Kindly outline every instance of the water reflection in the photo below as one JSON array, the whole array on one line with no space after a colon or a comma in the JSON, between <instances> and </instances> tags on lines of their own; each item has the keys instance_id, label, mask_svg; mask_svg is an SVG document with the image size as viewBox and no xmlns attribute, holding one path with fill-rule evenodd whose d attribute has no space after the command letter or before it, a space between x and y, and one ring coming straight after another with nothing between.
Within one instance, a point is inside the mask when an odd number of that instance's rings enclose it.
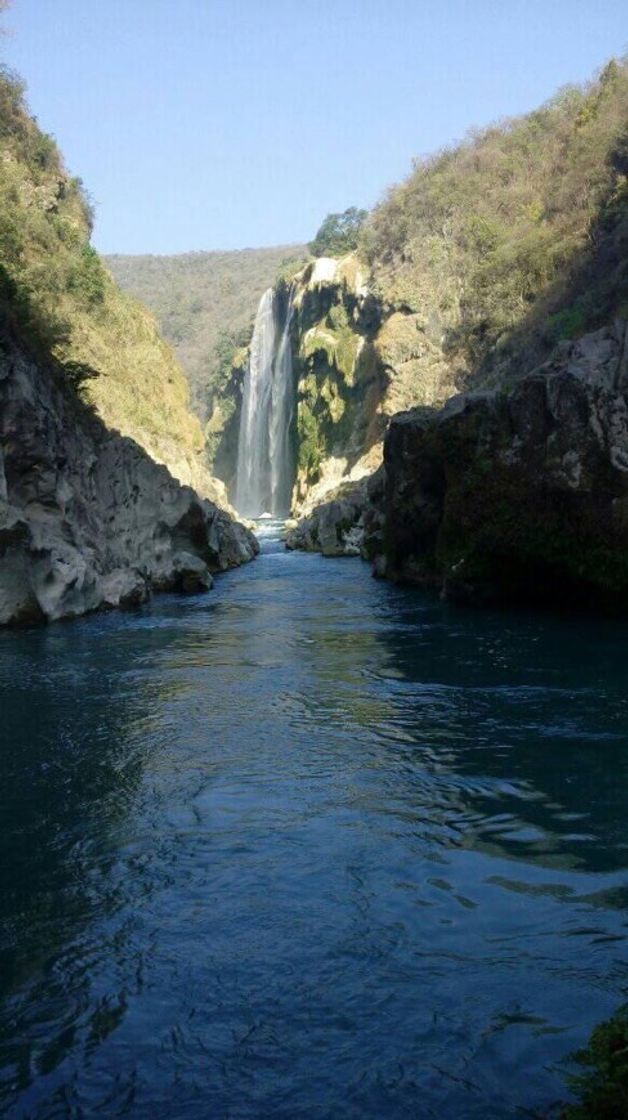
<instances>
[{"instance_id":1,"label":"water reflection","mask_svg":"<svg viewBox=\"0 0 628 1120\"><path fill-rule=\"evenodd\" d=\"M153 672L153 663L178 638L176 629L166 632L137 620L108 617L76 625L0 635L0 678L2 685L0 828L0 998L6 1011L0 1024L0 1045L3 1061L0 1102L51 1074L78 1042L88 1048L119 1024L125 1008L125 991L99 991L92 973L110 954L117 939L124 939L126 882L136 865L143 868L144 891L151 890L145 855L135 852L129 817L137 807L145 765L169 735L166 703L173 694L172 681Z\"/></svg>"},{"instance_id":2,"label":"water reflection","mask_svg":"<svg viewBox=\"0 0 628 1120\"><path fill-rule=\"evenodd\" d=\"M546 1105L562 1092L561 1060L621 1000L625 987L627 821L622 806L627 706L625 627L454 611L421 594L373 582L365 565L290 554L268 540L262 560L221 580L215 595L188 600L162 599L138 615L115 615L0 638L0 683L3 712L0 855L2 966L1 1100L15 1117L93 1116L376 1117L503 1118Z\"/></svg>"},{"instance_id":3,"label":"water reflection","mask_svg":"<svg viewBox=\"0 0 628 1120\"><path fill-rule=\"evenodd\" d=\"M575 866L594 872L626 867L625 781L628 776L628 671L625 658L626 635L623 626L537 617L489 615L435 608L440 620L429 623L429 634L412 643L404 638L417 612L402 602L398 627L384 631L389 662L372 670L394 700L394 714L382 734L417 744L424 765L445 766L449 772L448 789L457 789L467 806L464 842L467 847L487 846L509 857L530 859L547 866Z\"/></svg>"}]
</instances>

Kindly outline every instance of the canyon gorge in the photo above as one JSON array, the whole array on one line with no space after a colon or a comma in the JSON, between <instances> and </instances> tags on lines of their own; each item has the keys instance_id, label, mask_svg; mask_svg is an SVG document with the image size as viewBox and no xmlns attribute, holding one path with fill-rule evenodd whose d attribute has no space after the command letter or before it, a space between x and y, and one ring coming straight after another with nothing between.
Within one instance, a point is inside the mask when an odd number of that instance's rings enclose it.
<instances>
[{"instance_id":1,"label":"canyon gorge","mask_svg":"<svg viewBox=\"0 0 628 1120\"><path fill-rule=\"evenodd\" d=\"M0 813L0 1109L15 1120L106 1117L164 1120L227 1116L244 1120L404 1120L408 1118L620 1120L627 1097L625 979L627 829L623 780L628 589L628 61L612 60L587 84L566 87L531 113L488 126L423 159L372 208L328 215L312 242L233 251L100 256L92 244L93 209L87 192L29 110L20 78L0 71L0 691L2 695ZM168 65L176 54L168 24Z\"/></svg>"}]
</instances>

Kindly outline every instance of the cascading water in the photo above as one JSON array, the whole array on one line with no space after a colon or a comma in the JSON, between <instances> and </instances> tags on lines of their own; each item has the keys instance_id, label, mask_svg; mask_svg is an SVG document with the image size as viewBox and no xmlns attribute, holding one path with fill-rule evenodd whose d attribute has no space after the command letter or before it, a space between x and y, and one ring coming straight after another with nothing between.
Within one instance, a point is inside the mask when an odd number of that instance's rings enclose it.
<instances>
[{"instance_id":1,"label":"cascading water","mask_svg":"<svg viewBox=\"0 0 628 1120\"><path fill-rule=\"evenodd\" d=\"M258 516L266 510L269 497L267 493L267 472L264 468L269 457L268 418L271 403L272 371L276 334L274 310L274 294L272 289L268 289L261 298L255 321L248 367L245 378L239 432L235 503L240 513L246 516Z\"/></svg>"},{"instance_id":2,"label":"cascading water","mask_svg":"<svg viewBox=\"0 0 628 1120\"><path fill-rule=\"evenodd\" d=\"M290 433L294 417L295 389L293 376L290 331L293 307L294 289L290 287L284 323L274 364L272 384L270 422L269 428L270 436L271 512L276 514L287 513L290 508L293 473Z\"/></svg>"},{"instance_id":3,"label":"cascading water","mask_svg":"<svg viewBox=\"0 0 628 1120\"><path fill-rule=\"evenodd\" d=\"M283 325L279 326L277 301L273 289L268 289L261 298L256 317L247 372L245 379L239 435L235 499L236 508L243 516L258 517L263 513L281 517L289 511L294 469L291 451L291 429L294 418L295 390L293 377L290 332L294 293L290 289Z\"/></svg>"}]
</instances>

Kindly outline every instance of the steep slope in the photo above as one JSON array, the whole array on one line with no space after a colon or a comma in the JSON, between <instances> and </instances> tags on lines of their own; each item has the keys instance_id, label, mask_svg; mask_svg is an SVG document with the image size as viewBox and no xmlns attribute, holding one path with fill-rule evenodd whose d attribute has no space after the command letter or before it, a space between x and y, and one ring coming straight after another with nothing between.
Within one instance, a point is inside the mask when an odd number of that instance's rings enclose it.
<instances>
[{"instance_id":1,"label":"steep slope","mask_svg":"<svg viewBox=\"0 0 628 1120\"><path fill-rule=\"evenodd\" d=\"M143 601L154 589L201 590L211 586L211 573L252 558L257 547L251 533L172 475L193 482L202 494L215 487L206 469L201 426L188 409L186 381L147 312L119 291L89 243L91 212L79 180L68 177L53 139L42 133L25 108L21 82L6 72L0 73L0 625L73 616L105 606L130 605Z\"/></svg>"},{"instance_id":2,"label":"steep slope","mask_svg":"<svg viewBox=\"0 0 628 1120\"><path fill-rule=\"evenodd\" d=\"M307 254L304 246L290 245L267 248L220 252L194 252L170 256L140 255L136 256L114 255L105 258L107 265L122 288L143 302L156 316L163 335L172 345L190 383L193 408L204 424L209 418L215 398L222 393L234 350L249 338L257 305L262 294L274 282L285 263L303 258Z\"/></svg>"},{"instance_id":3,"label":"steep slope","mask_svg":"<svg viewBox=\"0 0 628 1120\"><path fill-rule=\"evenodd\" d=\"M108 425L135 439L154 459L167 465L176 477L210 496L219 492L208 473L201 425L189 408L189 386L170 349L161 339L152 316L131 297L121 292L89 243L92 217L90 204L79 180L68 175L54 140L41 131L26 109L21 81L6 71L0 71L0 302L8 319L18 324L32 351L54 358L72 384L83 383L85 394Z\"/></svg>"},{"instance_id":4,"label":"steep slope","mask_svg":"<svg viewBox=\"0 0 628 1120\"><path fill-rule=\"evenodd\" d=\"M510 385L547 358L557 343L602 326L628 310L628 63L613 62L587 87L566 89L536 112L473 134L466 142L418 164L408 181L393 189L364 225L358 252L337 261L319 260L296 276L294 355L298 375L298 465L294 509L306 513L341 481L356 480L381 459L382 438L394 413L419 405L439 405L463 388Z\"/></svg>"},{"instance_id":5,"label":"steep slope","mask_svg":"<svg viewBox=\"0 0 628 1120\"><path fill-rule=\"evenodd\" d=\"M624 310L628 295L628 185L628 62L611 61L596 80L583 87L567 87L534 113L473 133L466 142L416 164L413 174L375 210L364 230L362 249L371 267L373 291L392 312L403 315L417 348L431 341L460 385L511 379L543 359L558 341L597 327ZM431 367L430 353L423 357L415 374Z\"/></svg>"}]
</instances>

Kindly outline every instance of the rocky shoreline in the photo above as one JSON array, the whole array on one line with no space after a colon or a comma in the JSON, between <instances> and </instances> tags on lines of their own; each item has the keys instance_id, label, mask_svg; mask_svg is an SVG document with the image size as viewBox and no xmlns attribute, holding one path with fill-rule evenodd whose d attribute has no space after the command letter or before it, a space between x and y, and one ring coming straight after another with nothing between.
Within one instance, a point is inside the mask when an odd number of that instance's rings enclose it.
<instances>
[{"instance_id":1,"label":"rocky shoreline","mask_svg":"<svg viewBox=\"0 0 628 1120\"><path fill-rule=\"evenodd\" d=\"M199 591L212 587L212 574L253 559L259 547L252 533L223 510L178 481L133 441L111 430L60 380L59 375L35 362L19 345L5 340L0 361L0 625L31 623L73 617L98 609L133 606L145 601L154 592L170 590Z\"/></svg>"},{"instance_id":2,"label":"rocky shoreline","mask_svg":"<svg viewBox=\"0 0 628 1120\"><path fill-rule=\"evenodd\" d=\"M498 390L463 394L451 399L443 409L417 408L393 417L384 443L384 471L347 491L341 488L289 534L288 547L314 548L326 555L361 555L373 561L376 576L438 588L443 597L456 602L533 602L587 609L620 610L628 603L628 325L621 319L576 341L561 343L550 361L520 379L509 392Z\"/></svg>"},{"instance_id":3,"label":"rocky shoreline","mask_svg":"<svg viewBox=\"0 0 628 1120\"><path fill-rule=\"evenodd\" d=\"M289 524L286 536L286 547L291 550L315 551L329 557L360 556L370 560L379 550L383 542L381 531L383 520L381 512L384 476L381 468L372 475L356 482L343 482L306 516Z\"/></svg>"}]
</instances>

